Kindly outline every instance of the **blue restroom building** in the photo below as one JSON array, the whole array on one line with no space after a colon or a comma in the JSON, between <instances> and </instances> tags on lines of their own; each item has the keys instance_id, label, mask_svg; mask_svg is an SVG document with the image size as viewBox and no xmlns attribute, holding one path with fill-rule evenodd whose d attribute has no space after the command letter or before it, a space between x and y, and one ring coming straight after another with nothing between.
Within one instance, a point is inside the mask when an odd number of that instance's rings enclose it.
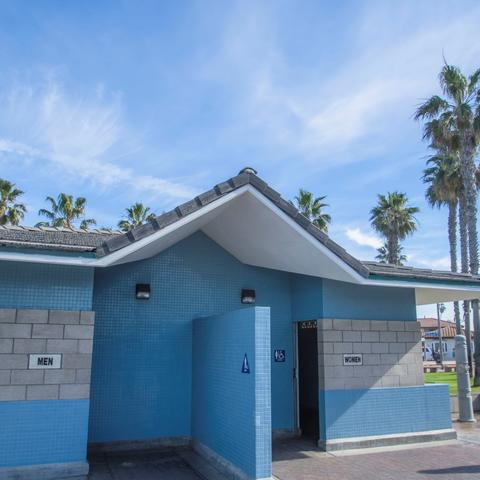
<instances>
[{"instance_id":1,"label":"blue restroom building","mask_svg":"<svg viewBox=\"0 0 480 480\"><path fill-rule=\"evenodd\" d=\"M355 259L312 224L249 168L192 200L127 233L50 228L0 227L0 478L32 478L32 472L41 471L44 478L77 478L88 474L87 449L145 445L189 446L241 479L270 479L272 438L306 435L323 451L452 438L448 386L423 384L420 328L416 321L416 305L479 297L480 279L469 275L378 264Z\"/></svg>"}]
</instances>

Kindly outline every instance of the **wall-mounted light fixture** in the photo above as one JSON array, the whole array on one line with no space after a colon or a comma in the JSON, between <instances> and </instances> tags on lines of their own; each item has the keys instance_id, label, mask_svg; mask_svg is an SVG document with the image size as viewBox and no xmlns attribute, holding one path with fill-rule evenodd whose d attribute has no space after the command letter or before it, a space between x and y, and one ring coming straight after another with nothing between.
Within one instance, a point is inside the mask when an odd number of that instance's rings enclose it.
<instances>
[{"instance_id":1,"label":"wall-mounted light fixture","mask_svg":"<svg viewBox=\"0 0 480 480\"><path fill-rule=\"evenodd\" d=\"M255 290L249 289L242 289L241 296L241 303L246 304L254 304L255 302L256 297Z\"/></svg>"},{"instance_id":2,"label":"wall-mounted light fixture","mask_svg":"<svg viewBox=\"0 0 480 480\"><path fill-rule=\"evenodd\" d=\"M136 299L149 299L150 297L150 284L136 284L135 295L136 295Z\"/></svg>"}]
</instances>

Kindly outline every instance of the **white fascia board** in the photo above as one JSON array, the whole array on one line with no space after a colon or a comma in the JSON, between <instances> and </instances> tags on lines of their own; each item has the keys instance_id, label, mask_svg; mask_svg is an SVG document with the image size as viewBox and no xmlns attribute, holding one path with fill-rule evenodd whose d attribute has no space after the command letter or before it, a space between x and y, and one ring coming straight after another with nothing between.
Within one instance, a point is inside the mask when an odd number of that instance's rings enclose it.
<instances>
[{"instance_id":1,"label":"white fascia board","mask_svg":"<svg viewBox=\"0 0 480 480\"><path fill-rule=\"evenodd\" d=\"M48 264L78 266L89 267L93 267L97 266L97 259L92 257L83 257L79 256L75 257L71 256L64 256L47 254L31 253L4 252L0 252L0 260L7 261Z\"/></svg>"},{"instance_id":2,"label":"white fascia board","mask_svg":"<svg viewBox=\"0 0 480 480\"><path fill-rule=\"evenodd\" d=\"M365 285L376 286L392 287L403 288L424 289L449 290L459 291L478 292L480 293L480 285L476 286L457 284L459 285L444 283L446 284L436 283L426 283L429 281L423 282L414 281L382 280L374 280L364 279L361 283Z\"/></svg>"}]
</instances>

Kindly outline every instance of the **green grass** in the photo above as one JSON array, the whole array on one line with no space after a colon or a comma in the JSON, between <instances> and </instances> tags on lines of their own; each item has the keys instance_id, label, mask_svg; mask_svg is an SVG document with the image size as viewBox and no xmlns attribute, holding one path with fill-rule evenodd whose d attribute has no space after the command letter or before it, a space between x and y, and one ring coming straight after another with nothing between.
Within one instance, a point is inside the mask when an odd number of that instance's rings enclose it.
<instances>
[{"instance_id":1,"label":"green grass","mask_svg":"<svg viewBox=\"0 0 480 480\"><path fill-rule=\"evenodd\" d=\"M450 395L457 395L458 391L457 390L457 381L455 372L450 372L446 373L425 373L424 375L425 383L428 384L439 383L448 384L449 386ZM480 387L472 387L472 393L480 393Z\"/></svg>"}]
</instances>

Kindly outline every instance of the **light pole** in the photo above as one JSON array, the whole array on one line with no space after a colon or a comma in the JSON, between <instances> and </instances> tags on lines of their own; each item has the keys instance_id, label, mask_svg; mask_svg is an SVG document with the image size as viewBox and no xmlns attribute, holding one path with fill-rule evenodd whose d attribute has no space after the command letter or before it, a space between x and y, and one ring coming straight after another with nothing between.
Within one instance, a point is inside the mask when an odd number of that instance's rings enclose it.
<instances>
[{"instance_id":1,"label":"light pole","mask_svg":"<svg viewBox=\"0 0 480 480\"><path fill-rule=\"evenodd\" d=\"M443 354L443 345L441 323L441 308L439 303L437 303L437 318L438 338L439 349L440 355L440 360L443 368L444 357Z\"/></svg>"}]
</instances>

